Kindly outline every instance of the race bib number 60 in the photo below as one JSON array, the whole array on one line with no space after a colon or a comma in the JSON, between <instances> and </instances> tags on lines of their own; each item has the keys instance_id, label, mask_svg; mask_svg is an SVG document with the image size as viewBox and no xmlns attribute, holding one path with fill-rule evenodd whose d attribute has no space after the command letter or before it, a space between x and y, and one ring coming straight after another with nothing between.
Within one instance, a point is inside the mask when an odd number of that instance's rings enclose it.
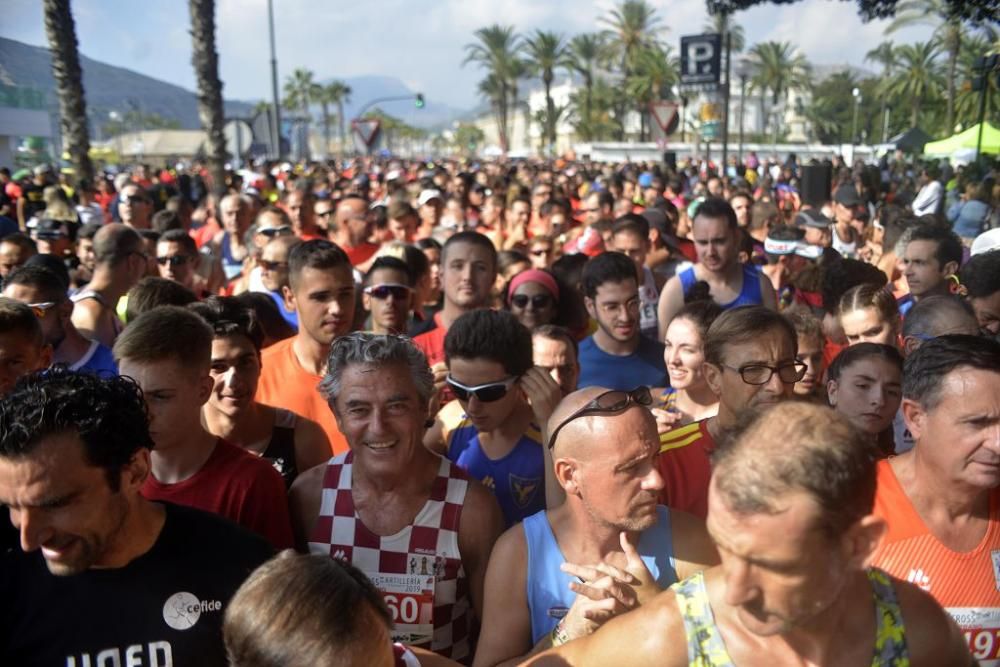
<instances>
[{"instance_id":1,"label":"race bib number 60","mask_svg":"<svg viewBox=\"0 0 1000 667\"><path fill-rule=\"evenodd\" d=\"M433 634L434 576L379 573L371 576L372 582L381 593L392 617L394 625L392 636L393 641L410 645L430 644Z\"/></svg>"}]
</instances>

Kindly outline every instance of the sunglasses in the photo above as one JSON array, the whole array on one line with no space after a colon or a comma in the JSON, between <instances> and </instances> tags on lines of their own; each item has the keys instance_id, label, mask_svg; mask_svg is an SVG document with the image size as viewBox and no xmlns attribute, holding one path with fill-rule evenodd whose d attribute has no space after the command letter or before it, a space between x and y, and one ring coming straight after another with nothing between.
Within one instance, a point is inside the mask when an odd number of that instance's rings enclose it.
<instances>
[{"instance_id":1,"label":"sunglasses","mask_svg":"<svg viewBox=\"0 0 1000 667\"><path fill-rule=\"evenodd\" d=\"M268 271L275 271L281 269L285 269L289 266L287 262L275 262L261 259L257 262L263 270Z\"/></svg>"},{"instance_id":2,"label":"sunglasses","mask_svg":"<svg viewBox=\"0 0 1000 667\"><path fill-rule=\"evenodd\" d=\"M364 293L369 295L373 298L380 300L386 299L391 295L397 300L401 300L409 296L411 292L411 288L405 285L392 283L387 283L370 286L364 288Z\"/></svg>"},{"instance_id":3,"label":"sunglasses","mask_svg":"<svg viewBox=\"0 0 1000 667\"><path fill-rule=\"evenodd\" d=\"M138 196L132 195L134 196L123 196L119 198L120 203L127 204L143 203L147 203L150 201L144 197Z\"/></svg>"},{"instance_id":4,"label":"sunglasses","mask_svg":"<svg viewBox=\"0 0 1000 667\"><path fill-rule=\"evenodd\" d=\"M515 294L511 299L511 303L515 308L523 309L527 307L529 300L535 310L542 309L548 307L552 302L552 297L547 294L538 294L530 297L524 294Z\"/></svg>"},{"instance_id":5,"label":"sunglasses","mask_svg":"<svg viewBox=\"0 0 1000 667\"><path fill-rule=\"evenodd\" d=\"M36 233L36 238L39 240L55 240L68 237L67 233L57 230L52 230L50 231L40 231Z\"/></svg>"},{"instance_id":6,"label":"sunglasses","mask_svg":"<svg viewBox=\"0 0 1000 667\"><path fill-rule=\"evenodd\" d=\"M26 304L32 311L36 319L43 319L47 311L56 305L55 302L43 302Z\"/></svg>"},{"instance_id":7,"label":"sunglasses","mask_svg":"<svg viewBox=\"0 0 1000 667\"><path fill-rule=\"evenodd\" d=\"M168 264L173 268L185 265L191 258L185 255L176 255L172 256L156 257L157 265L164 266Z\"/></svg>"},{"instance_id":8,"label":"sunglasses","mask_svg":"<svg viewBox=\"0 0 1000 667\"><path fill-rule=\"evenodd\" d=\"M262 229L257 232L265 237L272 238L278 236L292 233L291 227L286 225L275 227Z\"/></svg>"},{"instance_id":9,"label":"sunglasses","mask_svg":"<svg viewBox=\"0 0 1000 667\"><path fill-rule=\"evenodd\" d=\"M512 377L502 381L475 386L468 386L461 383L448 375L446 381L451 388L455 396L461 401L468 401L470 396L475 396L478 401L485 403L494 402L503 398L514 384L517 380L517 377Z\"/></svg>"},{"instance_id":10,"label":"sunglasses","mask_svg":"<svg viewBox=\"0 0 1000 667\"><path fill-rule=\"evenodd\" d=\"M561 429L573 420L589 414L613 414L622 412L634 404L648 408L652 403L652 398L649 388L645 386L640 386L630 391L612 390L602 393L573 413L555 428L550 437L548 447L552 448Z\"/></svg>"}]
</instances>

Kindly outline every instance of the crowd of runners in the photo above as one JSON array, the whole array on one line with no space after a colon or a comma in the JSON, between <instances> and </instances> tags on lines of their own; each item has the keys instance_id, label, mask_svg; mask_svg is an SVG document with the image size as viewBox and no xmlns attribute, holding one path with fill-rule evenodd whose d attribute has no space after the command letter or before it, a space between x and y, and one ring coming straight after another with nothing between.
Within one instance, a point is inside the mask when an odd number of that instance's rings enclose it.
<instances>
[{"instance_id":1,"label":"crowd of runners","mask_svg":"<svg viewBox=\"0 0 1000 667\"><path fill-rule=\"evenodd\" d=\"M147 665L694 665L705 667L768 665L1000 666L1000 170L885 157L876 165L756 157L752 152L723 172L700 158L678 164L368 158L303 164L261 162L213 184L201 163L162 168L138 164L88 183L43 165L15 176L0 167L0 502L11 518L0 527L0 664L96 667Z\"/></svg>"}]
</instances>

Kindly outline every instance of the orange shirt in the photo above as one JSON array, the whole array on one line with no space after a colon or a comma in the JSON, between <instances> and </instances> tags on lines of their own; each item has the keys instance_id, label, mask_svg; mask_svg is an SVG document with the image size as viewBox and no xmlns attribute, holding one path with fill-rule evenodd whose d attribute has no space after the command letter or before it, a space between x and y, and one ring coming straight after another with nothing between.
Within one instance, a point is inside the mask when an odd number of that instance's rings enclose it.
<instances>
[{"instance_id":1,"label":"orange shirt","mask_svg":"<svg viewBox=\"0 0 1000 667\"><path fill-rule=\"evenodd\" d=\"M339 454L348 450L347 441L338 429L332 410L318 391L317 386L321 380L321 376L313 374L302 367L294 352L293 343L296 337L291 337L274 344L262 351L262 370L256 394L256 400L267 405L284 408L318 423L327 435L333 454Z\"/></svg>"},{"instance_id":2,"label":"orange shirt","mask_svg":"<svg viewBox=\"0 0 1000 667\"><path fill-rule=\"evenodd\" d=\"M901 486L888 459L878 462L878 487L874 512L888 522L888 531L875 554L872 564L899 578L917 585L932 595L953 618L963 631L971 651L984 667L1000 666L1000 488L991 490L988 528L981 542L970 551L961 553L950 550L932 535Z\"/></svg>"}]
</instances>

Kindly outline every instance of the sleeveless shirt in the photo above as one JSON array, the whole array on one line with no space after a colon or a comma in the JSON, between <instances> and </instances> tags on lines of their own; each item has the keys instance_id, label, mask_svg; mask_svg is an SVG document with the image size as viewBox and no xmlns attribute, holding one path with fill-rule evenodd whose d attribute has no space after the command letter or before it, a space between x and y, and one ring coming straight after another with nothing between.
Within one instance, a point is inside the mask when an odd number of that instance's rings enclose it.
<instances>
[{"instance_id":1,"label":"sleeveless shirt","mask_svg":"<svg viewBox=\"0 0 1000 667\"><path fill-rule=\"evenodd\" d=\"M763 301L760 286L760 275L754 267L748 264L742 264L742 286L739 294L732 302L718 305L725 310L746 305L762 305ZM678 274L681 284L683 293L685 297L697 281L694 267L693 266Z\"/></svg>"},{"instance_id":2,"label":"sleeveless shirt","mask_svg":"<svg viewBox=\"0 0 1000 667\"><path fill-rule=\"evenodd\" d=\"M735 667L714 619L705 584L703 572L699 572L672 587L683 619L687 640L689 666L694 667ZM875 606L876 638L871 667L896 667L910 664L905 627L899 603L890 578L886 573L875 568L870 568L865 572L871 585Z\"/></svg>"},{"instance_id":3,"label":"sleeveless shirt","mask_svg":"<svg viewBox=\"0 0 1000 667\"><path fill-rule=\"evenodd\" d=\"M379 536L368 529L356 513L352 492L353 452L349 451L330 459L324 475L319 515L311 533L308 545L310 553L326 554L353 564L376 582L408 575L433 578L433 636L428 649L460 662L471 660L474 614L471 604L468 578L462 563L458 542L460 520L468 485L466 473L443 457L430 496L412 523L393 535ZM396 606L397 598L383 587L381 591L391 610L404 613L403 605Z\"/></svg>"},{"instance_id":4,"label":"sleeveless shirt","mask_svg":"<svg viewBox=\"0 0 1000 667\"><path fill-rule=\"evenodd\" d=\"M526 592L531 620L532 644L536 644L542 637L551 632L572 605L576 595L568 586L575 578L559 569L565 560L544 510L524 519L523 524L528 554L526 585ZM673 549L670 510L662 505L657 507L658 522L640 534L637 550L650 573L663 589L677 581L676 568Z\"/></svg>"},{"instance_id":5,"label":"sleeveless shirt","mask_svg":"<svg viewBox=\"0 0 1000 667\"><path fill-rule=\"evenodd\" d=\"M261 455L264 459L268 460L281 475L285 482L286 488L290 488L299 473L296 460L294 435L298 417L294 412L280 408L275 408L275 420L270 440Z\"/></svg>"}]
</instances>

